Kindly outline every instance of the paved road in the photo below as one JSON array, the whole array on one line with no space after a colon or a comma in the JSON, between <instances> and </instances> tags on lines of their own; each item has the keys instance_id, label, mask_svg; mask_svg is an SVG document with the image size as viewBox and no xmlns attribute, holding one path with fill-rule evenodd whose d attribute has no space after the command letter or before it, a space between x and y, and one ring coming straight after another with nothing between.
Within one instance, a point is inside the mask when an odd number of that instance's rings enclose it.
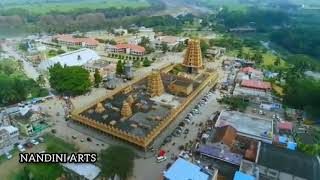
<instances>
[{"instance_id":1,"label":"paved road","mask_svg":"<svg viewBox=\"0 0 320 180\"><path fill-rule=\"evenodd\" d=\"M14 57L15 59L20 60L23 62L23 66L25 74L30 78L34 79L35 81L38 78L39 74L35 68L23 57L11 46L7 44L3 44L2 47L5 52L10 56Z\"/></svg>"}]
</instances>

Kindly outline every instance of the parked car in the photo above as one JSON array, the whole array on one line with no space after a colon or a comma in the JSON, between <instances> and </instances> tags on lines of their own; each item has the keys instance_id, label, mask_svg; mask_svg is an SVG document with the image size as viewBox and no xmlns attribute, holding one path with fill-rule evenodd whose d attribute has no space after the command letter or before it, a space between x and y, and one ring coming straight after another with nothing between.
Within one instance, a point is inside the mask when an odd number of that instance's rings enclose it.
<instances>
[{"instance_id":1,"label":"parked car","mask_svg":"<svg viewBox=\"0 0 320 180\"><path fill-rule=\"evenodd\" d=\"M44 138L43 137L39 137L38 139L40 143L43 143L44 142Z\"/></svg>"},{"instance_id":2,"label":"parked car","mask_svg":"<svg viewBox=\"0 0 320 180\"><path fill-rule=\"evenodd\" d=\"M38 145L40 143L34 139L30 141L33 145Z\"/></svg>"},{"instance_id":3,"label":"parked car","mask_svg":"<svg viewBox=\"0 0 320 180\"><path fill-rule=\"evenodd\" d=\"M30 142L29 142L24 145L28 148L32 148L33 146L34 145Z\"/></svg>"},{"instance_id":4,"label":"parked car","mask_svg":"<svg viewBox=\"0 0 320 180\"><path fill-rule=\"evenodd\" d=\"M25 152L26 150L22 144L19 144L17 147L20 152Z\"/></svg>"},{"instance_id":5,"label":"parked car","mask_svg":"<svg viewBox=\"0 0 320 180\"><path fill-rule=\"evenodd\" d=\"M191 120L187 118L185 118L184 121L185 122L188 124L191 123Z\"/></svg>"},{"instance_id":6,"label":"parked car","mask_svg":"<svg viewBox=\"0 0 320 180\"><path fill-rule=\"evenodd\" d=\"M177 128L176 126L176 131L178 131L182 132L183 130L179 125Z\"/></svg>"},{"instance_id":7,"label":"parked car","mask_svg":"<svg viewBox=\"0 0 320 180\"><path fill-rule=\"evenodd\" d=\"M6 159L8 159L8 160L12 158L12 155L8 152L5 153Z\"/></svg>"},{"instance_id":8,"label":"parked car","mask_svg":"<svg viewBox=\"0 0 320 180\"><path fill-rule=\"evenodd\" d=\"M187 152L183 151L181 151L179 155L179 157L187 160L190 158Z\"/></svg>"},{"instance_id":9,"label":"parked car","mask_svg":"<svg viewBox=\"0 0 320 180\"><path fill-rule=\"evenodd\" d=\"M157 163L159 163L165 161L167 159L166 156L160 156L158 157L157 158Z\"/></svg>"},{"instance_id":10,"label":"parked car","mask_svg":"<svg viewBox=\"0 0 320 180\"><path fill-rule=\"evenodd\" d=\"M167 136L164 141L165 145L167 143L170 143L172 140L172 136Z\"/></svg>"}]
</instances>

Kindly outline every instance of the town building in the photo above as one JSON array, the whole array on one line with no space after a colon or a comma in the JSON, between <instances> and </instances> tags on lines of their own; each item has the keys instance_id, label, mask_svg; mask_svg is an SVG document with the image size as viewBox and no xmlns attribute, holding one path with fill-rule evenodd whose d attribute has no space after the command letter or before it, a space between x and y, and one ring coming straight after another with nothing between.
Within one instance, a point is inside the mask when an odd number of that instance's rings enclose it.
<instances>
[{"instance_id":1,"label":"town building","mask_svg":"<svg viewBox=\"0 0 320 180\"><path fill-rule=\"evenodd\" d=\"M218 176L218 170L216 169L210 170L207 168L202 167L198 165L196 165L190 162L183 159L179 158L170 166L168 170L166 170L163 174L163 179L166 180L213 180L217 180Z\"/></svg>"},{"instance_id":2,"label":"town building","mask_svg":"<svg viewBox=\"0 0 320 180\"><path fill-rule=\"evenodd\" d=\"M186 79L184 80L176 80L171 83L168 87L170 92L172 92L174 94L186 96L190 94L191 92L192 94L193 88L193 81L191 80Z\"/></svg>"},{"instance_id":3,"label":"town building","mask_svg":"<svg viewBox=\"0 0 320 180\"><path fill-rule=\"evenodd\" d=\"M226 51L226 48L218 47L214 47L216 46L209 48L206 53L206 57L213 58L218 58L224 55Z\"/></svg>"},{"instance_id":4,"label":"town building","mask_svg":"<svg viewBox=\"0 0 320 180\"><path fill-rule=\"evenodd\" d=\"M80 38L73 37L72 35L67 35L63 34L61 35L57 35L52 38L53 41L57 41L59 43L57 44L68 46L75 46L79 47L88 48L92 49L97 47L99 43L98 41L93 38L82 37Z\"/></svg>"},{"instance_id":5,"label":"town building","mask_svg":"<svg viewBox=\"0 0 320 180\"><path fill-rule=\"evenodd\" d=\"M63 170L65 171L65 177L69 180L93 180L97 179L101 171L101 169L93 164L87 163L75 164L77 163L62 163Z\"/></svg>"},{"instance_id":6,"label":"town building","mask_svg":"<svg viewBox=\"0 0 320 180\"><path fill-rule=\"evenodd\" d=\"M237 171L235 174L234 179L232 180L255 180L255 177L251 176L240 171Z\"/></svg>"},{"instance_id":7,"label":"town building","mask_svg":"<svg viewBox=\"0 0 320 180\"><path fill-rule=\"evenodd\" d=\"M168 45L169 49L171 49L176 46L180 43L184 43L186 39L187 38L183 38L174 36L158 36L154 42L155 42L156 47L160 48L162 43L166 43Z\"/></svg>"},{"instance_id":8,"label":"town building","mask_svg":"<svg viewBox=\"0 0 320 180\"><path fill-rule=\"evenodd\" d=\"M114 29L114 32L115 34L126 35L128 34L128 30L126 29L124 29L121 27L117 29Z\"/></svg>"},{"instance_id":9,"label":"town building","mask_svg":"<svg viewBox=\"0 0 320 180\"><path fill-rule=\"evenodd\" d=\"M18 128L17 128L13 126L3 126L1 127L0 128L0 155L1 155L12 150L13 149L15 144L18 143L19 139L19 132Z\"/></svg>"},{"instance_id":10,"label":"town building","mask_svg":"<svg viewBox=\"0 0 320 180\"><path fill-rule=\"evenodd\" d=\"M241 68L239 72L237 73L236 82L240 83L244 80L249 80L262 81L264 77L263 72L262 72L251 67L244 67L246 68Z\"/></svg>"},{"instance_id":11,"label":"town building","mask_svg":"<svg viewBox=\"0 0 320 180\"><path fill-rule=\"evenodd\" d=\"M234 96L238 96L243 98L245 100L253 102L258 104L265 103L273 103L275 98L271 93L271 83L267 82L252 80L242 80L241 83L237 83L235 86L233 93Z\"/></svg>"},{"instance_id":12,"label":"town building","mask_svg":"<svg viewBox=\"0 0 320 180\"><path fill-rule=\"evenodd\" d=\"M131 55L140 56L141 56L145 55L146 51L144 47L138 45L130 44L119 44L112 46L113 45L109 45L107 48L107 51L110 53L123 53Z\"/></svg>"},{"instance_id":13,"label":"town building","mask_svg":"<svg viewBox=\"0 0 320 180\"><path fill-rule=\"evenodd\" d=\"M65 53L51 58L41 62L39 65L39 69L43 71L46 71L55 64L59 63L63 66L82 66L87 63L94 61L100 60L101 59L99 55L93 50L85 48Z\"/></svg>"},{"instance_id":14,"label":"town building","mask_svg":"<svg viewBox=\"0 0 320 180\"><path fill-rule=\"evenodd\" d=\"M295 151L284 148L278 147L270 144L262 143L257 164L259 168L259 179L264 180L318 180L320 176L320 162L318 157Z\"/></svg>"},{"instance_id":15,"label":"town building","mask_svg":"<svg viewBox=\"0 0 320 180\"><path fill-rule=\"evenodd\" d=\"M141 26L138 30L138 37L147 37L150 41L154 41L155 37L155 33L153 29L154 28L147 28L142 26L142 28Z\"/></svg>"},{"instance_id":16,"label":"town building","mask_svg":"<svg viewBox=\"0 0 320 180\"><path fill-rule=\"evenodd\" d=\"M241 87L253 89L263 91L270 91L272 89L271 84L270 82L259 81L255 80L243 80L241 83Z\"/></svg>"},{"instance_id":17,"label":"town building","mask_svg":"<svg viewBox=\"0 0 320 180\"><path fill-rule=\"evenodd\" d=\"M102 77L102 78L106 78L108 74L112 74L114 73L116 68L116 64L112 62L103 61L97 60L99 61L91 61L83 65L84 68L89 71L92 76L94 75L96 69L98 69L99 72Z\"/></svg>"},{"instance_id":18,"label":"town building","mask_svg":"<svg viewBox=\"0 0 320 180\"><path fill-rule=\"evenodd\" d=\"M267 143L272 143L273 135L273 120L265 119L258 117L238 112L234 111L222 111L216 122L215 127L218 127L231 126L237 130L237 134L241 136L243 136Z\"/></svg>"},{"instance_id":19,"label":"town building","mask_svg":"<svg viewBox=\"0 0 320 180\"><path fill-rule=\"evenodd\" d=\"M227 125L225 126L216 128L215 130L214 137L207 140L205 145L200 145L197 150L202 156L206 157L220 160L231 164L239 166L244 158L245 159L253 162L257 162L257 155L260 143L257 140L243 136L239 135L236 129L231 126Z\"/></svg>"}]
</instances>

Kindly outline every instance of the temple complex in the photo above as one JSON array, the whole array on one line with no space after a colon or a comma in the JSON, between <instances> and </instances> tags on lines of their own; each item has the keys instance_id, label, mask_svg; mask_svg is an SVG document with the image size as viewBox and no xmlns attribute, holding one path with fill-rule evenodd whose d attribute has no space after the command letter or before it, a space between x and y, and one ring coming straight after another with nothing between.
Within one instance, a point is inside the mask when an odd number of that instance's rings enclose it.
<instances>
[{"instance_id":1,"label":"temple complex","mask_svg":"<svg viewBox=\"0 0 320 180\"><path fill-rule=\"evenodd\" d=\"M152 75L149 75L148 80L148 93L149 93L151 97L158 96L162 95L164 91L164 88L160 73L159 71L154 71L150 74Z\"/></svg>"},{"instance_id":2,"label":"temple complex","mask_svg":"<svg viewBox=\"0 0 320 180\"><path fill-rule=\"evenodd\" d=\"M182 65L186 67L187 67L187 71L188 73L192 73L193 71L197 71L202 68L203 68L203 65L201 51L200 44L199 40L189 40L188 45L188 47L185 55L184 60Z\"/></svg>"},{"instance_id":3,"label":"temple complex","mask_svg":"<svg viewBox=\"0 0 320 180\"><path fill-rule=\"evenodd\" d=\"M92 105L78 109L72 112L72 120L76 121L82 124L86 125L135 145L146 151L149 147L161 145L156 140L159 134L163 132L185 109L202 91L208 87L214 86L218 78L217 74L203 67L199 41L195 40L190 40L183 64L172 64L158 70L154 70L149 74L139 78L135 78L130 84L125 87L121 88L115 90Z\"/></svg>"}]
</instances>

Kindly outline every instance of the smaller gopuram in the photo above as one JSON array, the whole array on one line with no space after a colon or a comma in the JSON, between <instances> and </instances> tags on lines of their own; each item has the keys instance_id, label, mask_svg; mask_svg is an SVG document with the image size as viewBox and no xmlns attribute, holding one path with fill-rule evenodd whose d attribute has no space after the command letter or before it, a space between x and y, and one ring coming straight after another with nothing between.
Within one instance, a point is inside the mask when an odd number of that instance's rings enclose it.
<instances>
[{"instance_id":1,"label":"smaller gopuram","mask_svg":"<svg viewBox=\"0 0 320 180\"><path fill-rule=\"evenodd\" d=\"M202 56L201 51L200 44L199 40L189 40L188 45L188 47L185 55L184 60L182 65L186 67L188 73L192 73L193 71L197 71L196 72L200 69L203 68Z\"/></svg>"},{"instance_id":2,"label":"smaller gopuram","mask_svg":"<svg viewBox=\"0 0 320 180\"><path fill-rule=\"evenodd\" d=\"M95 109L95 112L99 113L103 113L105 110L105 109L102 104L103 103L98 103Z\"/></svg>"},{"instance_id":3,"label":"smaller gopuram","mask_svg":"<svg viewBox=\"0 0 320 180\"><path fill-rule=\"evenodd\" d=\"M127 103L128 102L131 107L134 102L134 99L132 95L130 94L127 99Z\"/></svg>"},{"instance_id":4,"label":"smaller gopuram","mask_svg":"<svg viewBox=\"0 0 320 180\"><path fill-rule=\"evenodd\" d=\"M148 81L147 85L148 93L149 93L151 97L158 96L162 95L164 92L164 88L160 73L159 71L154 70L148 77Z\"/></svg>"},{"instance_id":5,"label":"smaller gopuram","mask_svg":"<svg viewBox=\"0 0 320 180\"><path fill-rule=\"evenodd\" d=\"M121 117L125 119L126 119L132 116L132 110L130 104L126 101L124 101L121 109Z\"/></svg>"}]
</instances>

